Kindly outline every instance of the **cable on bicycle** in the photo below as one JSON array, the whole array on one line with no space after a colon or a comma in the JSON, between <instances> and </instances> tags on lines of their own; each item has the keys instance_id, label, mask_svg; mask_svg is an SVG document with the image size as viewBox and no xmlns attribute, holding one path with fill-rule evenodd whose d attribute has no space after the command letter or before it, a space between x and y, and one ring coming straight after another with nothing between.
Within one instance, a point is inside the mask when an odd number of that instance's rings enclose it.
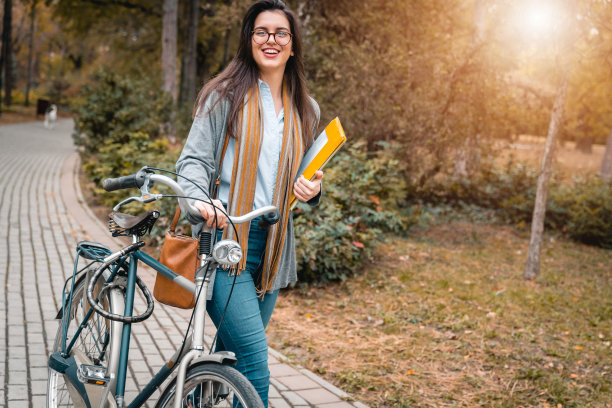
<instances>
[{"instance_id":1,"label":"cable on bicycle","mask_svg":"<svg viewBox=\"0 0 612 408\"><path fill-rule=\"evenodd\" d=\"M206 199L185 196L171 195L162 195L162 197L175 198L185 198L205 202L213 207L215 221L214 225L217 225L217 211L221 211L226 217L233 229L236 237L236 242L240 244L235 224L231 220L224 208L217 207L213 202L208 192L204 190L204 188L192 180L182 175L172 171L160 168L148 167L148 169L159 171L174 175L183 179L191 183L205 195ZM234 277L230 291L214 338L211 344L210 353L211 355L219 335L219 328L221 327L233 293L237 277L236 271L234 271ZM211 244L217 240L216 234L211 234ZM192 313L187 331L189 330L194 314ZM196 303L199 299L201 289L197 296Z\"/></svg>"},{"instance_id":2,"label":"cable on bicycle","mask_svg":"<svg viewBox=\"0 0 612 408\"><path fill-rule=\"evenodd\" d=\"M147 304L147 309L143 314L135 316L125 316L108 312L99 306L93 295L94 288L97 281L104 271L109 265L104 264L98 268L91 278L87 288L87 299L90 305L94 310L97 313L110 320L125 323L135 323L144 321L151 315L154 309L154 302L150 292L146 286L138 276L135 277L136 283L144 296ZM104 289L100 290L102 294Z\"/></svg>"},{"instance_id":3,"label":"cable on bicycle","mask_svg":"<svg viewBox=\"0 0 612 408\"><path fill-rule=\"evenodd\" d=\"M178 359L180 359L181 355L183 352L189 333L195 314L195 306L192 311L184 337L181 347L178 354ZM197 304L200 298L200 294L202 293L203 287L204 286L202 286L197 294L195 304ZM204 279L205 279L208 274L209 270L208 265L205 272Z\"/></svg>"},{"instance_id":4,"label":"cable on bicycle","mask_svg":"<svg viewBox=\"0 0 612 408\"><path fill-rule=\"evenodd\" d=\"M203 187L199 185L194 181L176 172L170 170L152 167L146 167L149 169L163 172L174 175L178 178L181 178L191 183L197 188L205 195L206 199L197 198L193 197L187 197L175 196L178 198L186 198L199 201L205 202L213 207L215 221L215 225L217 225L217 210L218 210L225 214L228 221L232 226L237 237L236 228L234 224L229 217L225 209L221 209L215 206L210 195ZM237 239L235 240L240 244L239 240ZM216 240L216 236L214 239Z\"/></svg>"},{"instance_id":5,"label":"cable on bicycle","mask_svg":"<svg viewBox=\"0 0 612 408\"><path fill-rule=\"evenodd\" d=\"M210 347L209 354L212 354L219 335L220 329L224 320L229 304L236 282L236 281L238 274L234 272L234 276L226 304L223 311L221 319L220 319L218 327ZM235 267L231 269L236 269Z\"/></svg>"}]
</instances>

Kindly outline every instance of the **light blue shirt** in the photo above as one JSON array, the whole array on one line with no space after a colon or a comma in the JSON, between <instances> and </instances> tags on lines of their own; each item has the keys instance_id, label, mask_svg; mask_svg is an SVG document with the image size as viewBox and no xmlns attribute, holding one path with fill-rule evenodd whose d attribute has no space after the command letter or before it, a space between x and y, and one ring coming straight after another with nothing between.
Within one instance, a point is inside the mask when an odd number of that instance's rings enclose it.
<instances>
[{"instance_id":1,"label":"light blue shirt","mask_svg":"<svg viewBox=\"0 0 612 408\"><path fill-rule=\"evenodd\" d=\"M277 117L275 110L274 103L269 86L259 79L259 87L262 101L263 121L263 137L261 149L258 161L257 177L253 209L272 204L274 193L283 138L284 120L284 109L281 109ZM230 137L223 161L218 194L218 198L227 206L235 153L235 139Z\"/></svg>"}]
</instances>

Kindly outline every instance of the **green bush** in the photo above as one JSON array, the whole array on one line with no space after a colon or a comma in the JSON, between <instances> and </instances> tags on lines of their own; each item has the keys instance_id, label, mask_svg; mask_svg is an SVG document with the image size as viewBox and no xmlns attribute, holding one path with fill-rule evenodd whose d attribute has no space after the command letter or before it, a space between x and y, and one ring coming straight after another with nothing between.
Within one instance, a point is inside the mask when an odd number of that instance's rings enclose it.
<instances>
[{"instance_id":1,"label":"green bush","mask_svg":"<svg viewBox=\"0 0 612 408\"><path fill-rule=\"evenodd\" d=\"M535 199L537 180L537 172L523 163L515 163L503 168L486 168L470 177L444 177L433 179L425 186L421 188L414 188L411 199L437 205L442 204L458 206L474 206L478 208L494 209L502 220L514 222L529 221ZM555 185L556 181L551 182Z\"/></svg>"},{"instance_id":2,"label":"green bush","mask_svg":"<svg viewBox=\"0 0 612 408\"><path fill-rule=\"evenodd\" d=\"M400 233L408 227L411 221L410 217L403 215L400 205L404 202L404 179L402 174L403 166L398 160L391 157L393 149L387 145L383 145L381 150L375 153L366 153L363 144L357 143L347 147L337 155L326 169L323 185L323 196L319 206L313 208L301 203L294 213L299 281L322 282L344 279L356 271L359 267L370 255L373 248L382 240L384 232Z\"/></svg>"},{"instance_id":3,"label":"green bush","mask_svg":"<svg viewBox=\"0 0 612 408\"><path fill-rule=\"evenodd\" d=\"M179 151L171 148L167 139L159 136L163 123L168 120L170 109L169 99L150 82L133 80L102 72L98 76L96 83L85 88L75 107L75 142L82 147L83 167L88 178L95 184L94 191L97 200L109 209L127 196L137 194L135 190L124 190L113 192L106 192L101 187L101 183L105 178L122 176L132 174L145 165L173 170ZM176 201L172 199L164 199L149 205L159 209L162 216L156 225L156 229L152 235L156 240L163 236L162 231L167 227L176 207ZM131 204L122 208L121 212L136 213L142 211L142 204Z\"/></svg>"},{"instance_id":4,"label":"green bush","mask_svg":"<svg viewBox=\"0 0 612 408\"><path fill-rule=\"evenodd\" d=\"M138 80L120 77L115 74L101 71L94 80L94 85L85 85L80 97L73 108L76 113L74 138L76 144L83 147L86 153L97 153L102 146L109 140L119 143L129 143L131 134L138 132L147 134L154 138L159 136L162 125L170 119L172 106L170 97L162 91L160 86L148 80Z\"/></svg>"},{"instance_id":5,"label":"green bush","mask_svg":"<svg viewBox=\"0 0 612 408\"><path fill-rule=\"evenodd\" d=\"M538 172L524 163L512 163L502 169L486 169L472 177L459 179L449 177L435 179L422 188L412 187L411 199L433 205L449 205L455 208L468 209L476 213L491 209L499 220L515 224L531 222L535 200ZM578 241L607 248L612 248L612 185L593 175L589 177L564 182L554 177L550 181L545 223L546 227L566 233L570 237Z\"/></svg>"},{"instance_id":6,"label":"green bush","mask_svg":"<svg viewBox=\"0 0 612 408\"><path fill-rule=\"evenodd\" d=\"M612 249L612 184L596 176L591 176L586 178L575 180L572 185L555 191L551 198L552 203L558 208L564 209L554 214L555 226L577 241Z\"/></svg>"}]
</instances>

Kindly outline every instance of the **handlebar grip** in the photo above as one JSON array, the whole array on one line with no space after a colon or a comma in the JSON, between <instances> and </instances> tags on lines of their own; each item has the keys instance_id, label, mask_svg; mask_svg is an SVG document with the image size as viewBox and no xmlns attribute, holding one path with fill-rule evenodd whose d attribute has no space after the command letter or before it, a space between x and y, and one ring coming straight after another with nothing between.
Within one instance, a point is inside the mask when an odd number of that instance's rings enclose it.
<instances>
[{"instance_id":1,"label":"handlebar grip","mask_svg":"<svg viewBox=\"0 0 612 408\"><path fill-rule=\"evenodd\" d=\"M278 210L276 209L274 212L265 214L263 215L258 224L259 227L263 229L267 229L272 225L276 224L280 219L280 215Z\"/></svg>"},{"instance_id":2,"label":"handlebar grip","mask_svg":"<svg viewBox=\"0 0 612 408\"><path fill-rule=\"evenodd\" d=\"M278 209L272 213L270 213L263 215L263 220L264 218L265 222L271 225L276 224L280 219L280 214L278 210Z\"/></svg>"},{"instance_id":3,"label":"handlebar grip","mask_svg":"<svg viewBox=\"0 0 612 408\"><path fill-rule=\"evenodd\" d=\"M102 186L108 192L122 189L133 188L139 188L143 185L144 179L138 181L137 174L131 174L133 175L124 176L116 178L109 178L104 180Z\"/></svg>"},{"instance_id":4,"label":"handlebar grip","mask_svg":"<svg viewBox=\"0 0 612 408\"><path fill-rule=\"evenodd\" d=\"M134 174L129 175L116 178L104 179L102 187L108 192L122 189L133 188L141 188L145 181L147 174L152 174L153 172L148 166L144 166L138 171Z\"/></svg>"}]
</instances>

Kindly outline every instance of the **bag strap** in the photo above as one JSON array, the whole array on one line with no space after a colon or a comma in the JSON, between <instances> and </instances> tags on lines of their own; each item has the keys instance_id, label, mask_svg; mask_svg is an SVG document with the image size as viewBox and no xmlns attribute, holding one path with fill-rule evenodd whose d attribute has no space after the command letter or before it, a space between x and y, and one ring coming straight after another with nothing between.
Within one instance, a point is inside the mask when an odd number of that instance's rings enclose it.
<instances>
[{"instance_id":1,"label":"bag strap","mask_svg":"<svg viewBox=\"0 0 612 408\"><path fill-rule=\"evenodd\" d=\"M169 231L171 234L175 234L175 230L181 213L180 205L177 205L177 209L175 213L174 217L170 226Z\"/></svg>"},{"instance_id":2,"label":"bag strap","mask_svg":"<svg viewBox=\"0 0 612 408\"><path fill-rule=\"evenodd\" d=\"M217 194L218 187L220 183L221 171L225 154L227 149L229 138L229 130L226 135L222 152L220 160L220 163L218 171L218 175L214 185L213 190L212 198L216 198ZM181 211L180 205L177 205L177 209L175 213L174 217L169 229L170 233L174 234L178 221L180 217Z\"/></svg>"},{"instance_id":3,"label":"bag strap","mask_svg":"<svg viewBox=\"0 0 612 408\"><path fill-rule=\"evenodd\" d=\"M227 149L229 138L229 131L228 129L224 143L224 144L220 160L220 166L219 164L217 179L215 180L215 184L213 188L213 191L212 198L216 198L217 197L218 187L220 183L221 174L224 157Z\"/></svg>"}]
</instances>

